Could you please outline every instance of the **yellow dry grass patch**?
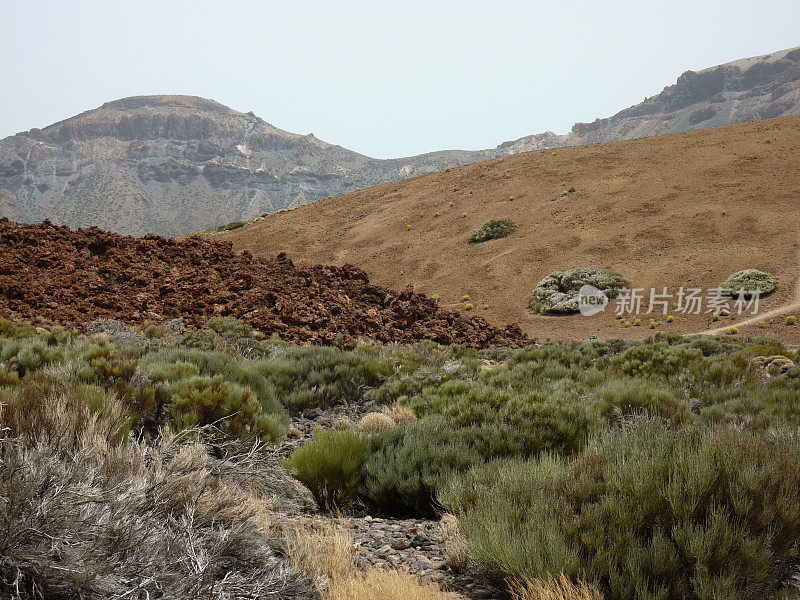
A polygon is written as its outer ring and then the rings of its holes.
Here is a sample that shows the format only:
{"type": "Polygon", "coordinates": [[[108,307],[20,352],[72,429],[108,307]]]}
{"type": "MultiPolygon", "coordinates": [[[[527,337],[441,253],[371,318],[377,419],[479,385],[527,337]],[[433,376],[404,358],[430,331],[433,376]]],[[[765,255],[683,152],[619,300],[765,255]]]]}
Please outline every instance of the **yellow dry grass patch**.
{"type": "Polygon", "coordinates": [[[330,600],[445,600],[452,598],[431,584],[423,584],[410,574],[401,571],[373,569],[362,574],[357,574],[352,577],[332,581],[327,596],[330,600]]]}
{"type": "Polygon", "coordinates": [[[573,582],[562,573],[557,578],[543,579],[537,579],[529,582],[525,585],[512,584],[511,588],[513,600],[603,600],[603,595],[593,586],[581,580],[573,582]]]}
{"type": "Polygon", "coordinates": [[[454,597],[441,591],[434,585],[421,583],[413,576],[405,572],[394,570],[371,569],[367,571],[359,571],[356,566],[354,541],[350,532],[330,521],[308,520],[285,528],[284,533],[290,560],[299,569],[318,579],[320,591],[325,600],[450,600],[454,597]]]}

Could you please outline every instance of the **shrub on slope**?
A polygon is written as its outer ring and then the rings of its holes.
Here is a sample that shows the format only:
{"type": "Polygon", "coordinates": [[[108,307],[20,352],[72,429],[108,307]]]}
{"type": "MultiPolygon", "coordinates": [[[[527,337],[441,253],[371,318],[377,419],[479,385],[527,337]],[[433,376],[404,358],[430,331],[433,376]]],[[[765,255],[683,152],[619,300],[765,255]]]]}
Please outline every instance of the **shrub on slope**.
{"type": "Polygon", "coordinates": [[[745,269],[729,276],[719,287],[731,296],[737,296],[742,295],[746,297],[751,297],[758,289],[761,296],[771,293],[777,288],[779,283],[779,279],[771,274],[760,271],[756,269],[745,269]]]}
{"type": "Polygon", "coordinates": [[[604,293],[609,299],[615,297],[621,289],[628,286],[630,282],[619,273],[609,270],[586,267],[554,272],[542,279],[536,286],[529,303],[530,309],[548,315],[569,314],[578,312],[578,294],[581,287],[585,285],[591,285],[604,293]]]}
{"type": "Polygon", "coordinates": [[[494,218],[489,220],[471,234],[469,240],[470,244],[475,244],[487,241],[504,238],[514,232],[517,228],[516,223],[511,218],[504,217],[502,218],[494,218]]]}

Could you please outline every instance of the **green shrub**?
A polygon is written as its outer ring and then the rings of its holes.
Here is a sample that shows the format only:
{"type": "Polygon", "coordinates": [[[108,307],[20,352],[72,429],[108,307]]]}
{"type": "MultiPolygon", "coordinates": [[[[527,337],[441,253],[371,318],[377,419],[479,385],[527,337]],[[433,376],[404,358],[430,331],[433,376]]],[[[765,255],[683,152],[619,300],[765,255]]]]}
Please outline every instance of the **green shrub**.
{"type": "Polygon", "coordinates": [[[536,285],[528,306],[536,312],[553,315],[577,313],[579,309],[578,304],[578,292],[583,285],[591,285],[601,291],[609,298],[615,298],[619,291],[631,284],[619,273],[610,270],[585,267],[571,269],[561,272],[555,272],[545,277],[536,285]]]}
{"type": "Polygon", "coordinates": [[[16,337],[0,338],[0,360],[12,364],[16,363],[16,369],[20,377],[24,376],[27,372],[32,372],[51,364],[62,361],[64,357],[63,351],[57,347],[49,346],[39,337],[30,337],[26,335],[17,335],[16,337]]]}
{"type": "Polygon", "coordinates": [[[279,441],[288,427],[287,416],[277,397],[275,387],[260,371],[261,361],[242,360],[225,353],[185,348],[175,348],[152,352],[143,356],[139,363],[142,369],[155,385],[154,406],[160,407],[160,393],[168,393],[167,401],[176,405],[173,415],[179,427],[208,424],[237,412],[236,416],[222,422],[220,427],[235,436],[255,437],[266,443],[279,441]],[[189,402],[184,408],[176,404],[189,402]]]}
{"type": "Polygon", "coordinates": [[[765,295],[774,291],[779,286],[779,279],[773,275],[754,269],[745,269],[729,276],[719,287],[731,296],[737,296],[741,294],[747,297],[752,296],[756,290],[760,290],[760,295],[765,295]]]}
{"type": "Polygon", "coordinates": [[[388,380],[379,387],[372,390],[367,394],[367,398],[379,404],[389,404],[403,397],[410,397],[420,392],[423,386],[422,382],[416,377],[412,375],[402,375],[399,377],[388,380]]]}
{"type": "Polygon", "coordinates": [[[248,338],[252,335],[253,329],[250,325],[240,320],[228,317],[213,317],[207,321],[207,327],[221,336],[235,338],[248,338]]]}
{"type": "Polygon", "coordinates": [[[320,505],[330,509],[344,508],[355,500],[361,489],[361,474],[362,456],[365,446],[365,439],[355,430],[331,430],[316,434],[312,442],[298,448],[284,461],[284,466],[309,488],[320,505]]]}
{"type": "Polygon", "coordinates": [[[140,365],[150,376],[153,381],[161,382],[165,381],[174,382],[186,377],[198,374],[208,377],[221,376],[227,381],[250,388],[264,411],[281,415],[284,411],[276,396],[275,386],[261,372],[262,361],[241,360],[227,353],[184,348],[176,348],[151,352],[140,359],[140,365]]]}
{"type": "Polygon", "coordinates": [[[80,348],[78,352],[79,361],[83,363],[78,372],[78,376],[83,382],[95,384],[114,389],[119,393],[123,394],[137,369],[139,353],[133,350],[123,350],[106,341],[95,344],[88,344],[80,348]]]}
{"type": "Polygon", "coordinates": [[[212,351],[217,349],[217,336],[214,332],[202,329],[196,330],[188,330],[180,338],[180,345],[185,347],[208,351],[212,351]]]}
{"type": "Polygon", "coordinates": [[[227,231],[239,228],[245,226],[247,222],[237,221],[233,221],[225,225],[221,225],[217,227],[217,231],[227,231]]]}
{"type": "Polygon", "coordinates": [[[452,429],[442,417],[434,416],[371,435],[367,443],[362,473],[365,498],[385,511],[401,514],[411,512],[430,514],[435,508],[434,498],[439,487],[452,476],[463,473],[473,466],[498,457],[526,456],[525,436],[512,428],[503,428],[496,426],[480,426],[452,429]]]}
{"type": "Polygon", "coordinates": [[[361,399],[368,390],[379,385],[392,371],[391,365],[378,357],[347,352],[331,347],[313,347],[307,348],[287,347],[269,360],[253,361],[254,369],[274,385],[279,399],[287,408],[298,410],[310,407],[330,406],[361,399]]]}
{"type": "Polygon", "coordinates": [[[493,218],[484,223],[480,228],[476,230],[470,235],[469,242],[473,244],[506,237],[512,233],[517,229],[516,223],[510,218],[504,217],[502,218],[493,218]]]}
{"type": "Polygon", "coordinates": [[[251,389],[227,381],[221,376],[208,377],[202,376],[194,376],[179,381],[170,387],[172,420],[179,430],[199,426],[214,425],[223,431],[233,436],[247,439],[256,438],[266,443],[277,442],[284,432],[278,415],[265,413],[251,389]]]}
{"type": "Polygon", "coordinates": [[[0,319],[0,336],[16,339],[19,338],[28,338],[36,336],[36,329],[33,327],[27,324],[11,321],[4,319],[0,319]]]}
{"type": "Polygon", "coordinates": [[[144,328],[144,334],[147,339],[158,339],[166,337],[171,332],[168,328],[163,325],[151,324],[144,328]]]}
{"type": "Polygon", "coordinates": [[[772,597],[800,563],[795,544],[800,531],[800,452],[796,436],[773,438],[725,429],[706,431],[691,428],[673,432],[661,422],[645,420],[628,429],[606,430],[581,454],[571,459],[547,454],[531,461],[509,461],[477,467],[466,478],[453,478],[438,496],[444,506],[455,513],[477,563],[496,575],[521,582],[564,574],[573,578],[582,577],[602,589],[607,600],[661,599],[666,600],[736,600],[772,597]]]}
{"type": "Polygon", "coordinates": [[[600,426],[601,422],[599,415],[583,402],[560,401],[543,392],[531,392],[519,394],[480,383],[461,380],[451,380],[436,388],[427,388],[421,396],[413,399],[412,406],[418,415],[443,415],[451,427],[458,429],[470,427],[496,427],[513,431],[519,443],[520,455],[529,455],[537,453],[544,449],[556,450],[570,453],[581,449],[591,431],[600,426]]]}
{"type": "Polygon", "coordinates": [[[600,412],[607,418],[624,417],[639,413],[643,413],[681,420],[690,420],[696,418],[689,410],[686,400],[679,397],[675,390],[666,386],[658,385],[648,381],[639,379],[611,379],[596,391],[596,399],[600,412]]]}

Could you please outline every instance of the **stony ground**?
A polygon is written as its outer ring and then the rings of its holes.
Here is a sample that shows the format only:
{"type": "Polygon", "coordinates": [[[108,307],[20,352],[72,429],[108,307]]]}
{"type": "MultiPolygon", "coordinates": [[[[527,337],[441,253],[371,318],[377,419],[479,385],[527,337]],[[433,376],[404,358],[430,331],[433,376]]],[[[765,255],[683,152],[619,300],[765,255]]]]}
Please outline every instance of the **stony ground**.
{"type": "MultiPolygon", "coordinates": [[[[352,509],[349,513],[338,516],[320,513],[307,513],[302,516],[330,519],[352,532],[357,549],[357,556],[360,566],[367,567],[397,568],[408,571],[423,580],[433,582],[444,590],[453,592],[454,600],[461,598],[475,600],[507,600],[508,596],[496,582],[492,581],[467,564],[461,565],[451,559],[452,552],[448,552],[448,546],[453,538],[448,519],[402,518],[387,517],[370,513],[367,507],[359,506],[352,509]]],[[[311,409],[290,420],[293,434],[275,449],[274,453],[279,457],[288,456],[294,448],[310,441],[315,430],[341,426],[345,423],[354,427],[362,415],[374,409],[367,404],[347,407],[341,406],[326,411],[311,409]]]]}
{"type": "Polygon", "coordinates": [[[365,272],[352,266],[334,267],[318,265],[299,268],[282,254],[270,259],[253,258],[249,253],[236,254],[229,243],[196,238],[178,241],[150,235],[140,238],[121,236],[94,228],[74,231],[45,222],[39,225],[22,225],[0,218],[0,317],[56,325],[82,326],[98,318],[117,319],[128,324],[162,323],[181,316],[189,326],[203,325],[212,316],[229,316],[245,321],[265,336],[275,335],[294,343],[351,344],[354,338],[407,343],[428,339],[444,344],[465,344],[476,348],[490,345],[517,346],[530,341],[516,328],[497,329],[480,317],[470,317],[440,308],[437,301],[407,289],[397,293],[370,284],[365,272]]]}

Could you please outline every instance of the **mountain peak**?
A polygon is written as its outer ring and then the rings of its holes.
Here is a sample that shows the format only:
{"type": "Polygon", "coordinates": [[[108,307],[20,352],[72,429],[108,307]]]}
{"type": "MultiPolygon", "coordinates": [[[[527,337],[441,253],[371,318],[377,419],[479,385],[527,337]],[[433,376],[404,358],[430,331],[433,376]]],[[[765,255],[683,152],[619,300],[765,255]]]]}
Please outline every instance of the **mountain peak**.
{"type": "Polygon", "coordinates": [[[144,108],[185,108],[197,110],[242,114],[214,100],[192,95],[143,95],[127,97],[104,103],[98,110],[106,109],[124,111],[133,111],[144,108]]]}

